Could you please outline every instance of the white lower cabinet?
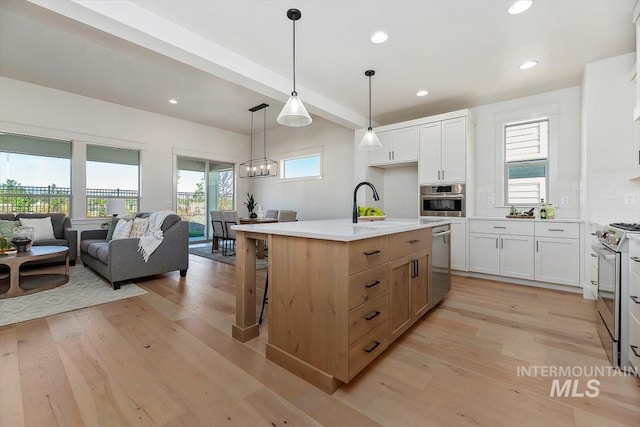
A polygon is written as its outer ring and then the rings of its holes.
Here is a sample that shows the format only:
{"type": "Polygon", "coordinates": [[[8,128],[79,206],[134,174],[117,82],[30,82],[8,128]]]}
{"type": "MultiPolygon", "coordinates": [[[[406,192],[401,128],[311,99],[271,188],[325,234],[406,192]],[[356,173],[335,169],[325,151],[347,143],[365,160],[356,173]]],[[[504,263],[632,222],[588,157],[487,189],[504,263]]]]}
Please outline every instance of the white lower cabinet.
{"type": "Polygon", "coordinates": [[[580,224],[573,222],[522,220],[489,220],[469,219],[469,270],[473,272],[580,287],[580,224]]]}
{"type": "Polygon", "coordinates": [[[504,235],[496,234],[470,233],[469,237],[470,253],[470,270],[474,272],[526,279],[533,279],[534,275],[533,248],[533,236],[504,235]]]}
{"type": "Polygon", "coordinates": [[[578,287],[579,283],[580,251],[579,239],[548,238],[544,237],[536,237],[535,260],[535,280],[578,287]]]}

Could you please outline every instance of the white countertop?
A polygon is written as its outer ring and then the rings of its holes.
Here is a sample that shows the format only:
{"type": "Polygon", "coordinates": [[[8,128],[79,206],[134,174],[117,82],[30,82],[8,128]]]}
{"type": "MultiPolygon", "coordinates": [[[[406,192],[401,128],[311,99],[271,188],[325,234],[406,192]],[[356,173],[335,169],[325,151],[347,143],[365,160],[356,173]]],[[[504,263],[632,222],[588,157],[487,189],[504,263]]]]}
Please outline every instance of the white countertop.
{"type": "Polygon", "coordinates": [[[342,219],[287,222],[259,224],[245,224],[232,226],[233,230],[251,232],[327,240],[342,241],[352,241],[381,236],[430,227],[449,224],[446,219],[438,220],[419,218],[412,219],[402,218],[390,218],[380,221],[369,221],[353,224],[351,219],[342,219]]]}
{"type": "Polygon", "coordinates": [[[474,216],[472,217],[467,217],[468,219],[473,220],[490,220],[494,221],[498,220],[511,221],[541,222],[553,222],[576,223],[584,223],[584,220],[580,219],[574,219],[566,218],[568,219],[559,218],[549,219],[531,218],[533,219],[527,218],[516,218],[496,217],[480,217],[474,216]]]}

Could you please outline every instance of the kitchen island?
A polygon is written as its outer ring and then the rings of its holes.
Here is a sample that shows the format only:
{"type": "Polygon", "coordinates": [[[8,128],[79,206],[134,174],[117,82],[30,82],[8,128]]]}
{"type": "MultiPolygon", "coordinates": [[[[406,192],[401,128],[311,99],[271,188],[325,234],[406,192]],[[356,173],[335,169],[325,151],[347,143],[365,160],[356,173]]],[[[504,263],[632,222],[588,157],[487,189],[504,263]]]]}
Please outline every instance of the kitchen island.
{"type": "Polygon", "coordinates": [[[431,226],[448,225],[447,221],[428,222],[418,219],[389,220],[354,224],[349,219],[312,221],[234,226],[237,241],[236,288],[236,323],[232,328],[232,337],[244,342],[260,335],[256,317],[255,254],[256,240],[267,239],[269,248],[269,300],[268,309],[269,329],[266,357],[329,393],[352,379],[390,344],[431,308],[431,226]]]}

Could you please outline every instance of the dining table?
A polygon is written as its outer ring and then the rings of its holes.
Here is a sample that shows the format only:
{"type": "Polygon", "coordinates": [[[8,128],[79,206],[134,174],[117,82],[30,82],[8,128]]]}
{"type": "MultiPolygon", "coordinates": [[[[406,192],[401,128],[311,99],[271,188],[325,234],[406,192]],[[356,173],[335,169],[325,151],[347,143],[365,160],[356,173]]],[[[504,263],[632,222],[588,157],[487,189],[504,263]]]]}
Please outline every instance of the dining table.
{"type": "MultiPolygon", "coordinates": [[[[239,217],[239,224],[257,224],[274,223],[278,222],[277,218],[253,218],[239,217]]],[[[265,240],[259,239],[256,240],[257,244],[257,259],[264,259],[265,255],[265,240]]]]}

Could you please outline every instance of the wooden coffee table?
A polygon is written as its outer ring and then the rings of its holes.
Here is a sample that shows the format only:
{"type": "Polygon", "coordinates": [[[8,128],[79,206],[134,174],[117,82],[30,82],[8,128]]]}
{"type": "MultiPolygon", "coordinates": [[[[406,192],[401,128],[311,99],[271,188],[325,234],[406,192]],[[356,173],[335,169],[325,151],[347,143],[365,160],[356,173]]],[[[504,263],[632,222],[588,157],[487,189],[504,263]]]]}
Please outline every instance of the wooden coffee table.
{"type": "Polygon", "coordinates": [[[31,250],[23,253],[10,253],[0,257],[0,266],[4,265],[9,267],[9,275],[4,277],[0,277],[0,299],[29,294],[57,287],[68,282],[69,278],[69,248],[65,246],[32,246],[31,250]],[[48,259],[58,257],[65,254],[65,273],[40,272],[36,270],[27,274],[20,274],[20,267],[27,262],[48,259]]]}

